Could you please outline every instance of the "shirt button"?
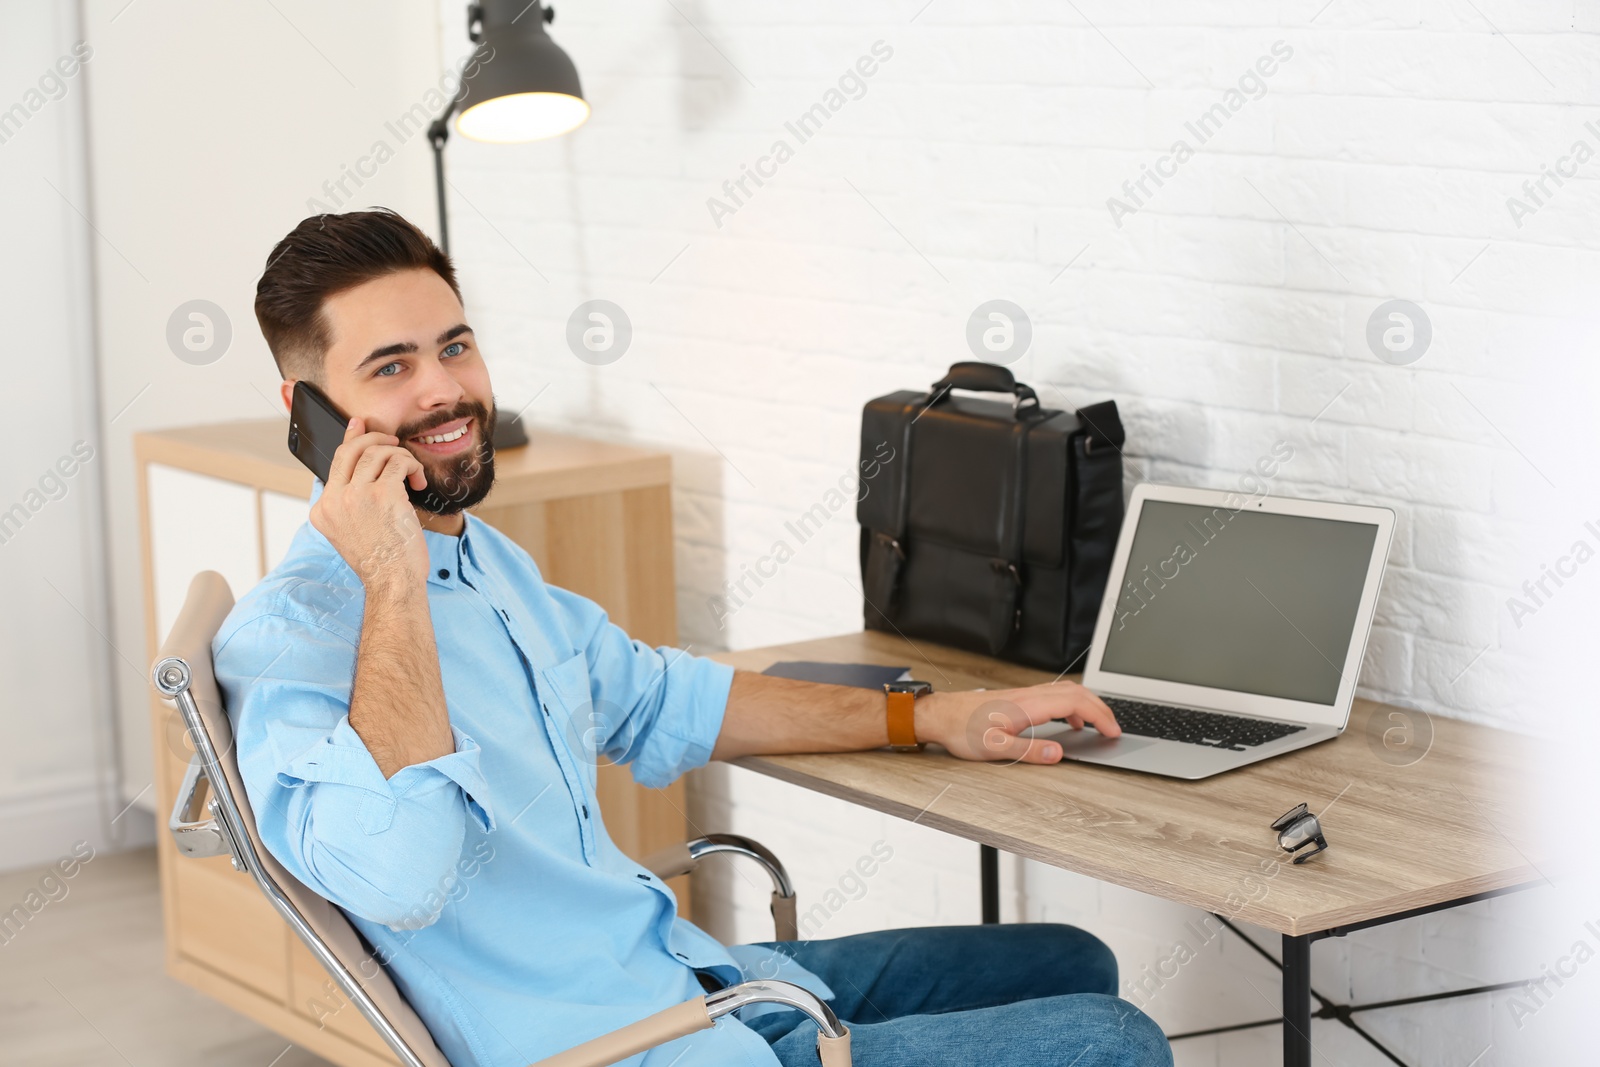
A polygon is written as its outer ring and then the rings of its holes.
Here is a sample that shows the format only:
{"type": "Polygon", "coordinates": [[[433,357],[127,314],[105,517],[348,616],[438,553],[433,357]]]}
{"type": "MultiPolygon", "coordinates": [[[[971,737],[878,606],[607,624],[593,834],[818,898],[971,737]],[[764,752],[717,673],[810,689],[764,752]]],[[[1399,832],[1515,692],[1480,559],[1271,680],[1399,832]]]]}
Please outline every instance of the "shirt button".
{"type": "Polygon", "coordinates": [[[448,579],[450,576],[450,569],[442,568],[437,571],[439,579],[448,579]]]}
{"type": "Polygon", "coordinates": [[[548,707],[547,704],[541,704],[542,709],[546,715],[549,715],[548,707]]]}
{"type": "Polygon", "coordinates": [[[647,882],[650,880],[650,875],[643,873],[639,873],[635,876],[641,880],[647,882]]]}
{"type": "Polygon", "coordinates": [[[583,817],[587,819],[589,816],[589,812],[585,803],[582,807],[582,811],[583,817]]]}
{"type": "Polygon", "coordinates": [[[499,609],[500,613],[505,620],[509,618],[508,614],[505,609],[499,609]]]}

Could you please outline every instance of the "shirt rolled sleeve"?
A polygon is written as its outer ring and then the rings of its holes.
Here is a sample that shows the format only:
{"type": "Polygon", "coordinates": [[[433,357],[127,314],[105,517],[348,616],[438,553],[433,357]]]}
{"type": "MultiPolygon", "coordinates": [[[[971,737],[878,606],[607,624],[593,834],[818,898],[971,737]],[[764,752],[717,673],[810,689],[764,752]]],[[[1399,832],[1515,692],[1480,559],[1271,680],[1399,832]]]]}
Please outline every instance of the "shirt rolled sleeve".
{"type": "Polygon", "coordinates": [[[591,721],[602,724],[605,732],[599,751],[613,762],[628,765],[635,780],[652,789],[666,786],[689,770],[707,764],[722,727],[734,674],[734,668],[669,646],[651,647],[630,638],[624,630],[610,622],[602,607],[578,595],[552,586],[547,589],[568,619],[568,631],[585,656],[593,704],[598,713],[591,721]]]}
{"type": "Polygon", "coordinates": [[[653,717],[642,730],[627,735],[614,734],[604,753],[616,762],[631,762],[634,779],[650,788],[662,788],[690,770],[708,763],[723,722],[735,669],[667,646],[652,650],[665,677],[661,699],[653,717]]]}
{"type": "Polygon", "coordinates": [[[216,673],[235,731],[238,762],[263,843],[278,861],[308,887],[355,915],[396,928],[418,928],[435,922],[450,892],[470,822],[485,833],[495,827],[490,791],[481,769],[479,744],[452,725],[455,751],[385,777],[348,718],[356,646],[313,623],[277,616],[260,616],[243,624],[214,649],[216,673]]]}
{"type": "MultiPolygon", "coordinates": [[[[328,736],[297,757],[286,761],[276,777],[279,784],[290,788],[316,782],[350,787],[389,799],[395,807],[401,799],[421,797],[452,782],[465,796],[469,813],[483,832],[494,830],[496,823],[487,801],[490,792],[480,767],[481,748],[475,740],[451,725],[455,751],[434,759],[402,768],[387,780],[345,714],[328,736]]],[[[368,833],[385,832],[390,826],[386,824],[367,829],[368,833]]]]}

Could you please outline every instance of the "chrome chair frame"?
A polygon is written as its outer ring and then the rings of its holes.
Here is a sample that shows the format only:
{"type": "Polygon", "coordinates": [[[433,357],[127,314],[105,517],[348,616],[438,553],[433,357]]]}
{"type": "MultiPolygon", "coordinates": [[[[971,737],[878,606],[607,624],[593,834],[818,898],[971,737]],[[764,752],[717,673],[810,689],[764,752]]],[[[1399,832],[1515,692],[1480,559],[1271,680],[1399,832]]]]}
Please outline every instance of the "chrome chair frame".
{"type": "Polygon", "coordinates": [[[798,940],[797,899],[793,884],[786,870],[775,854],[753,839],[735,834],[709,834],[653,854],[640,862],[659,877],[665,879],[689,873],[707,856],[722,854],[749,859],[766,870],[773,884],[770,909],[774,919],[776,941],[798,940]]]}
{"type": "Polygon", "coordinates": [[[158,661],[151,672],[156,690],[176,704],[196,751],[186,772],[168,827],[182,854],[197,858],[229,854],[235,870],[248,873],[276,910],[329,973],[344,996],[360,1010],[406,1067],[428,1067],[402,1038],[356,978],[314,930],[264,869],[230,789],[216,785],[226,781],[214,746],[189,688],[193,673],[185,659],[169,656],[158,661]],[[193,811],[200,789],[208,785],[211,798],[206,803],[207,818],[196,820],[193,811]]]}

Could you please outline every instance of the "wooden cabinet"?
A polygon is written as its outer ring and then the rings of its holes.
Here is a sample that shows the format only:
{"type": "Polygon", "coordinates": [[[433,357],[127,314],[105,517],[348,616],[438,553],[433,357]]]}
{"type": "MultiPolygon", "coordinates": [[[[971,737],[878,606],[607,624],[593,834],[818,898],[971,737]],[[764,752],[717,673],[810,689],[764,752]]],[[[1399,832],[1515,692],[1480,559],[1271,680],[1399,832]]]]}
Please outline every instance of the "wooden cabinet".
{"type": "MultiPolygon", "coordinates": [[[[496,487],[473,513],[519,543],[535,559],[547,581],[594,599],[630,635],[653,646],[676,643],[670,457],[664,454],[554,434],[533,434],[530,445],[496,453],[496,487]]],[[[135,435],[142,536],[149,661],[177,616],[193,574],[217,569],[239,597],[280,560],[308,511],[312,476],[286,451],[284,420],[268,419],[173,429],[135,435]]],[[[247,875],[235,872],[225,858],[198,860],[179,857],[165,832],[158,835],[169,972],[337,1064],[360,1067],[396,1062],[358,1012],[341,1000],[317,962],[283,923],[247,875]]],[[[607,828],[622,850],[636,857],[688,838],[682,780],[664,790],[644,790],[620,767],[601,765],[598,790],[607,828]]],[[[165,821],[191,751],[175,709],[151,693],[157,819],[165,821]]],[[[671,881],[683,915],[690,914],[688,877],[671,881]]]]}

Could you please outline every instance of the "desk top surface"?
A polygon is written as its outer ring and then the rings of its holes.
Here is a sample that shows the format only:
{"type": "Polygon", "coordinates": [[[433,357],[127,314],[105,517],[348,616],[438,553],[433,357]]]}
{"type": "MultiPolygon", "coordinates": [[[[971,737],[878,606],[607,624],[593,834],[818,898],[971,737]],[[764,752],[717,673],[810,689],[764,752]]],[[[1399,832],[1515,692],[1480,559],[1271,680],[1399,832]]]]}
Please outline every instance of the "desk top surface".
{"type": "MultiPolygon", "coordinates": [[[[529,445],[496,451],[496,486],[481,507],[487,508],[531,501],[670,484],[672,459],[668,453],[528,428],[529,445]]],[[[302,498],[309,497],[313,477],[286,448],[287,416],[188,426],[142,432],[134,436],[139,458],[239,481],[302,498]]]]}
{"type": "MultiPolygon", "coordinates": [[[[934,747],[917,754],[870,752],[748,757],[737,762],[746,768],[908,819],[1039,861],[1288,934],[1312,933],[1541,880],[1522,809],[1535,773],[1533,741],[1502,730],[1406,711],[1410,721],[1431,725],[1432,741],[1422,758],[1399,757],[1380,740],[1397,708],[1358,699],[1346,732],[1335,740],[1200,781],[1188,782],[1080,763],[1000,765],[959,760],[934,747]],[[1320,817],[1331,847],[1298,867],[1277,846],[1270,822],[1303,800],[1320,817]]],[[[717,660],[757,672],[784,659],[905,665],[940,689],[1005,688],[1051,681],[1047,673],[876,631],[716,655],[717,660]]]]}

